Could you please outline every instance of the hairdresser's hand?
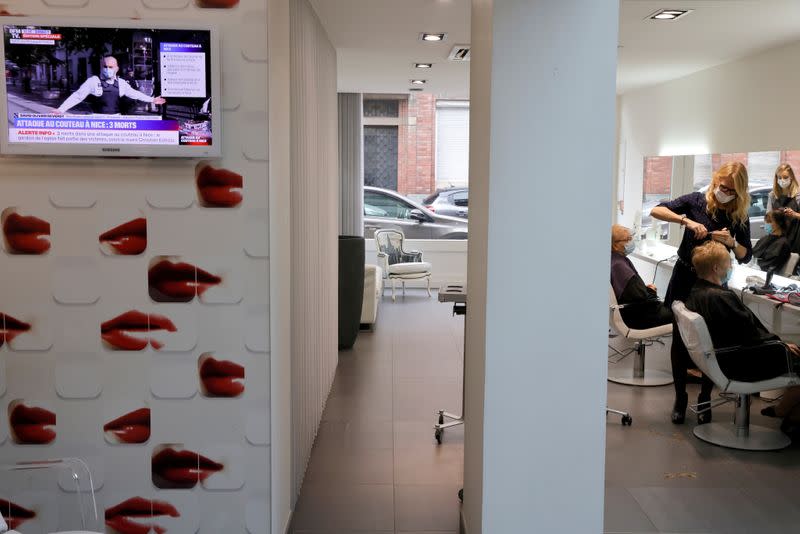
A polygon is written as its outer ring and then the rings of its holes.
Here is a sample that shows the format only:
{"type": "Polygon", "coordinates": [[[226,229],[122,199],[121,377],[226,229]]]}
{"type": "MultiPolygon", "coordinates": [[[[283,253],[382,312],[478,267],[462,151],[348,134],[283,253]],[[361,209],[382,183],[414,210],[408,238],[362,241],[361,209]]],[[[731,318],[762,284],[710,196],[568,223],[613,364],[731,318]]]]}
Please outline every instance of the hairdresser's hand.
{"type": "Polygon", "coordinates": [[[657,292],[657,288],[656,286],[652,284],[648,284],[646,287],[651,290],[655,292],[657,292]]]}
{"type": "Polygon", "coordinates": [[[686,223],[686,228],[693,232],[696,239],[701,240],[705,238],[708,234],[708,231],[705,226],[701,224],[694,221],[689,221],[687,218],[686,223]]]}
{"type": "Polygon", "coordinates": [[[789,351],[794,355],[798,357],[800,357],[800,347],[798,347],[798,345],[791,343],[787,343],[786,345],[789,351]]]}
{"type": "Polygon", "coordinates": [[[783,208],[783,213],[788,217],[796,218],[800,218],[800,216],[797,212],[790,208],[783,208]]]}
{"type": "Polygon", "coordinates": [[[735,240],[728,229],[727,228],[720,230],[711,232],[711,236],[712,240],[717,241],[729,248],[733,248],[736,244],[735,240]]]}

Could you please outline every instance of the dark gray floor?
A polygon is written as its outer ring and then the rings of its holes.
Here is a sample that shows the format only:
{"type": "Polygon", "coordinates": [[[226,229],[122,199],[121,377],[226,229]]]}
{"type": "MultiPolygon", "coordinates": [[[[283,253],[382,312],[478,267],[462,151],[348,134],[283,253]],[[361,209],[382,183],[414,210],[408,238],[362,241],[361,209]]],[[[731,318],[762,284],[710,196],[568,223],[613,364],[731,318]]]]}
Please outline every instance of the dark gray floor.
{"type": "MultiPolygon", "coordinates": [[[[405,300],[384,298],[375,332],[360,334],[353,351],[340,351],[340,363],[294,516],[294,534],[457,533],[459,504],[455,495],[462,482],[463,428],[448,431],[441,446],[434,445],[432,428],[437,408],[460,412],[464,317],[451,317],[451,307],[425,295],[424,291],[409,290],[405,300]]],[[[672,387],[638,388],[609,384],[609,405],[632,411],[634,425],[622,428],[617,416],[608,416],[607,434],[605,530],[609,533],[689,532],[694,533],[783,533],[800,531],[800,498],[796,490],[800,476],[800,447],[773,453],[750,453],[724,449],[700,442],[691,433],[694,422],[676,428],[668,419],[673,397],[672,387]]],[[[668,369],[668,347],[652,346],[648,352],[648,368],[668,369]]],[[[762,402],[755,400],[752,423],[777,427],[777,422],[758,415],[762,402]]],[[[731,406],[715,409],[715,421],[732,417],[731,406]]],[[[630,367],[630,358],[615,366],[630,367]]]]}
{"type": "Polygon", "coordinates": [[[436,294],[429,298],[424,290],[407,290],[407,297],[392,303],[388,290],[380,308],[375,332],[361,332],[353,350],[339,352],[339,365],[293,519],[293,533],[298,534],[457,533],[459,524],[459,508],[457,494],[463,479],[463,427],[447,431],[442,445],[437,446],[433,438],[435,411],[441,408],[460,414],[464,317],[451,317],[451,306],[437,302],[436,294]]]}

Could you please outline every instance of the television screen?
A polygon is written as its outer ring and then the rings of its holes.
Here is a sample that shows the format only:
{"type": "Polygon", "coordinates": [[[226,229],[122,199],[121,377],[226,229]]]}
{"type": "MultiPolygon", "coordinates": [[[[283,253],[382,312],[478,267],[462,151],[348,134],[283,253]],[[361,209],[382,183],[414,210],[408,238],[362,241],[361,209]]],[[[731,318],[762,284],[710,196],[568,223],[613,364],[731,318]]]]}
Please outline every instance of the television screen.
{"type": "Polygon", "coordinates": [[[25,154],[150,156],[203,157],[220,156],[220,115],[218,111],[218,67],[216,35],[213,28],[145,27],[141,21],[134,27],[127,21],[99,26],[68,24],[48,24],[30,19],[4,19],[2,51],[5,69],[0,104],[6,108],[7,127],[0,128],[2,153],[25,154]]]}

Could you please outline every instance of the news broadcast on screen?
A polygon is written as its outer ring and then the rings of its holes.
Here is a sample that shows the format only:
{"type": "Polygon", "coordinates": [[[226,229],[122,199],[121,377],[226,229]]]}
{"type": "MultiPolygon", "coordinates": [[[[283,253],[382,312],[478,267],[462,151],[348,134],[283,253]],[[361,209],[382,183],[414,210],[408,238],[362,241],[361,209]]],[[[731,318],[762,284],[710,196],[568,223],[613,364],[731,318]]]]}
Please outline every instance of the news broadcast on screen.
{"type": "Polygon", "coordinates": [[[8,119],[7,145],[22,144],[187,147],[210,147],[215,143],[212,110],[212,33],[206,29],[157,29],[3,24],[6,103],[8,119]]]}

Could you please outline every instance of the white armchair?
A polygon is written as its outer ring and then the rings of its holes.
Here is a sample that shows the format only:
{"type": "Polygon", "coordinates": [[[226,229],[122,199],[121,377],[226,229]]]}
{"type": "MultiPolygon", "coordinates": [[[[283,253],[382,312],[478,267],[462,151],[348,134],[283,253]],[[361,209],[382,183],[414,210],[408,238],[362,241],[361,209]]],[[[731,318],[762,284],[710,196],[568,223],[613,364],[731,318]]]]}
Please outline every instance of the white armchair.
{"type": "MultiPolygon", "coordinates": [[[[776,429],[749,424],[751,395],[761,391],[786,387],[800,384],[800,377],[793,373],[787,373],[764,380],[753,382],[746,382],[734,380],[725,376],[718,363],[717,354],[730,353],[743,350],[741,347],[718,349],[714,348],[706,323],[702,316],[686,308],[683,302],[675,301],[672,306],[681,336],[693,361],[704,374],[713,381],[722,394],[732,394],[735,398],[725,398],[712,403],[707,407],[696,407],[695,411],[701,412],[710,409],[714,404],[718,405],[727,402],[736,402],[736,409],[734,423],[711,423],[695,427],[694,435],[701,440],[724,447],[745,450],[775,450],[787,447],[791,442],[790,438],[776,429]]],[[[789,366],[787,354],[787,370],[789,366]]]]}
{"type": "Polygon", "coordinates": [[[628,340],[634,342],[636,355],[632,375],[610,375],[607,380],[620,384],[638,386],[661,386],[671,384],[673,380],[670,373],[658,370],[645,370],[645,360],[646,346],[663,337],[672,336],[672,324],[668,323],[644,330],[632,329],[625,324],[620,311],[624,306],[617,303],[613,287],[610,286],[610,327],[628,340]]]}
{"type": "Polygon", "coordinates": [[[376,265],[367,264],[365,267],[364,292],[362,304],[362,311],[360,323],[362,329],[372,329],[377,319],[379,305],[383,291],[383,270],[376,265]]]}
{"type": "Polygon", "coordinates": [[[376,243],[378,260],[387,278],[392,281],[392,300],[395,301],[396,280],[402,280],[403,295],[405,295],[405,284],[406,280],[426,279],[428,296],[431,297],[430,286],[430,279],[432,268],[431,264],[422,260],[422,251],[405,251],[403,247],[404,235],[400,230],[377,230],[374,236],[376,243]]]}

